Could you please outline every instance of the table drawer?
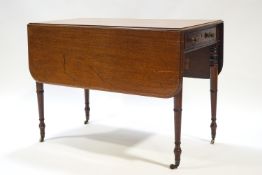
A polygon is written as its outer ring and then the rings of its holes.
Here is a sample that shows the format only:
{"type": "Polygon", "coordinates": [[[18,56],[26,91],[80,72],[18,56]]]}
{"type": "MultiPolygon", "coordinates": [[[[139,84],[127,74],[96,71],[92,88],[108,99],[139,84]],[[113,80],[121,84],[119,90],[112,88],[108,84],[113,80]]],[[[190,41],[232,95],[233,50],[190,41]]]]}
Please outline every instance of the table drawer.
{"type": "Polygon", "coordinates": [[[212,44],[215,42],[216,42],[217,35],[216,31],[216,27],[212,27],[214,28],[210,28],[196,31],[189,32],[185,34],[185,50],[192,49],[196,48],[201,47],[212,44]]]}

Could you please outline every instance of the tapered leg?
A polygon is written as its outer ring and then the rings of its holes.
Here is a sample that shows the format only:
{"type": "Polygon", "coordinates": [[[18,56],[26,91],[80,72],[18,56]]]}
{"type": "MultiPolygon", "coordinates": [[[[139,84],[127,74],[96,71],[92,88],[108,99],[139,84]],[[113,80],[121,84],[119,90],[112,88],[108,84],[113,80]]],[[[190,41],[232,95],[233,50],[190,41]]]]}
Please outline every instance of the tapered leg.
{"type": "Polygon", "coordinates": [[[218,59],[217,50],[216,46],[215,46],[211,48],[210,69],[210,83],[211,101],[211,121],[212,121],[210,126],[211,128],[211,138],[212,136],[211,144],[214,144],[215,140],[217,124],[216,122],[216,118],[217,100],[217,90],[218,72],[218,62],[217,57],[218,59]]]}
{"type": "Polygon", "coordinates": [[[182,107],[182,87],[179,93],[178,93],[176,97],[174,97],[174,115],[175,133],[175,147],[174,151],[175,157],[175,164],[171,164],[170,167],[172,169],[174,169],[178,167],[180,163],[180,156],[182,151],[180,146],[181,142],[181,125],[182,107]]]}
{"type": "Polygon", "coordinates": [[[87,124],[89,120],[90,111],[89,102],[89,90],[87,89],[84,90],[85,98],[85,109],[86,121],[83,123],[87,124]]]}
{"type": "Polygon", "coordinates": [[[45,131],[44,114],[44,92],[43,83],[40,83],[36,82],[36,88],[38,103],[39,117],[40,125],[39,123],[40,133],[40,142],[43,142],[44,140],[45,135],[45,131]]]}

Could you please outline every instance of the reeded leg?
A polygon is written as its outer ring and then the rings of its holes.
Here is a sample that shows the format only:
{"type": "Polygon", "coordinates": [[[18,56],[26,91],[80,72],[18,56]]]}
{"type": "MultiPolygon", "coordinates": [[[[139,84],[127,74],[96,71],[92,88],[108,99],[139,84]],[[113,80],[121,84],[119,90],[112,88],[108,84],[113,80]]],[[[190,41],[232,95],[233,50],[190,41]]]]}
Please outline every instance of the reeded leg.
{"type": "Polygon", "coordinates": [[[87,124],[89,120],[90,111],[89,102],[89,90],[87,89],[84,90],[85,98],[85,109],[86,121],[83,123],[87,124]]]}
{"type": "Polygon", "coordinates": [[[170,167],[172,169],[174,169],[178,167],[180,163],[180,156],[182,151],[180,146],[181,142],[181,124],[182,106],[182,87],[179,93],[178,93],[176,97],[174,97],[174,104],[175,104],[174,108],[174,112],[175,136],[175,147],[174,151],[175,157],[175,164],[171,164],[170,167]]]}
{"type": "Polygon", "coordinates": [[[40,83],[36,82],[36,88],[38,103],[39,117],[40,125],[39,123],[40,133],[40,142],[43,142],[44,140],[45,135],[45,131],[44,114],[44,92],[43,83],[40,83]]]}
{"type": "Polygon", "coordinates": [[[215,140],[217,124],[216,122],[216,118],[217,100],[217,90],[218,72],[217,50],[216,46],[215,46],[211,48],[210,69],[210,83],[211,101],[211,121],[212,121],[210,126],[211,128],[211,135],[212,137],[211,144],[214,144],[215,140]]]}

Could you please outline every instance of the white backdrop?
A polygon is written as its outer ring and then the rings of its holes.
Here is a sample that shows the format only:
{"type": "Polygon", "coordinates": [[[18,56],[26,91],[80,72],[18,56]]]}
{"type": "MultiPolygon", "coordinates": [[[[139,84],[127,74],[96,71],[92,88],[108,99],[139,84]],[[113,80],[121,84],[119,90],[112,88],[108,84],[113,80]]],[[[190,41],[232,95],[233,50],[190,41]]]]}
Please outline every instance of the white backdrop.
{"type": "MultiPolygon", "coordinates": [[[[3,157],[2,161],[19,149],[35,144],[39,136],[36,98],[34,81],[31,77],[28,69],[27,38],[26,25],[30,22],[82,17],[121,18],[208,19],[224,19],[225,32],[224,67],[219,77],[218,106],[218,119],[217,142],[230,145],[235,145],[262,150],[262,104],[261,100],[262,96],[262,70],[261,45],[262,37],[261,33],[262,23],[262,1],[258,0],[163,0],[79,0],[72,1],[68,0],[47,0],[43,1],[35,0],[0,0],[0,128],[1,146],[0,153],[3,157]]],[[[162,134],[173,139],[173,99],[162,99],[127,95],[97,91],[91,91],[91,124],[105,127],[128,128],[137,131],[162,134]]],[[[81,89],[52,86],[45,87],[47,138],[61,137],[59,133],[83,127],[84,116],[83,105],[83,93],[81,89]]],[[[184,137],[189,138],[210,140],[210,119],[209,80],[184,79],[182,142],[184,137]]],[[[75,132],[67,132],[63,135],[68,135],[75,132]]],[[[14,166],[9,161],[8,166],[14,166]]]]}

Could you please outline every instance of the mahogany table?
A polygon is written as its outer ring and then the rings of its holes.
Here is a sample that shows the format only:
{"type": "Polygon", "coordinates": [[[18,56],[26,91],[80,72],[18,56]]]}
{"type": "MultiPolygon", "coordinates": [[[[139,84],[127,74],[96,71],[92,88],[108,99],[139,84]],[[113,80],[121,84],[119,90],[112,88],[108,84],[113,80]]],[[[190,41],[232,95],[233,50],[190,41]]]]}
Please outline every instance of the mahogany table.
{"type": "Polygon", "coordinates": [[[56,21],[35,23],[28,24],[29,67],[32,76],[36,81],[40,124],[41,142],[44,140],[45,133],[43,83],[83,88],[85,93],[85,107],[86,119],[85,124],[87,124],[89,119],[89,89],[109,91],[164,98],[174,98],[175,150],[174,148],[175,159],[175,163],[170,165],[171,169],[177,168],[180,164],[181,146],[181,124],[182,102],[182,91],[183,77],[201,78],[210,79],[211,93],[211,143],[213,144],[215,139],[217,126],[216,121],[217,87],[217,78],[223,66],[223,21],[219,20],[172,20],[136,19],[72,19],[56,21]]]}

